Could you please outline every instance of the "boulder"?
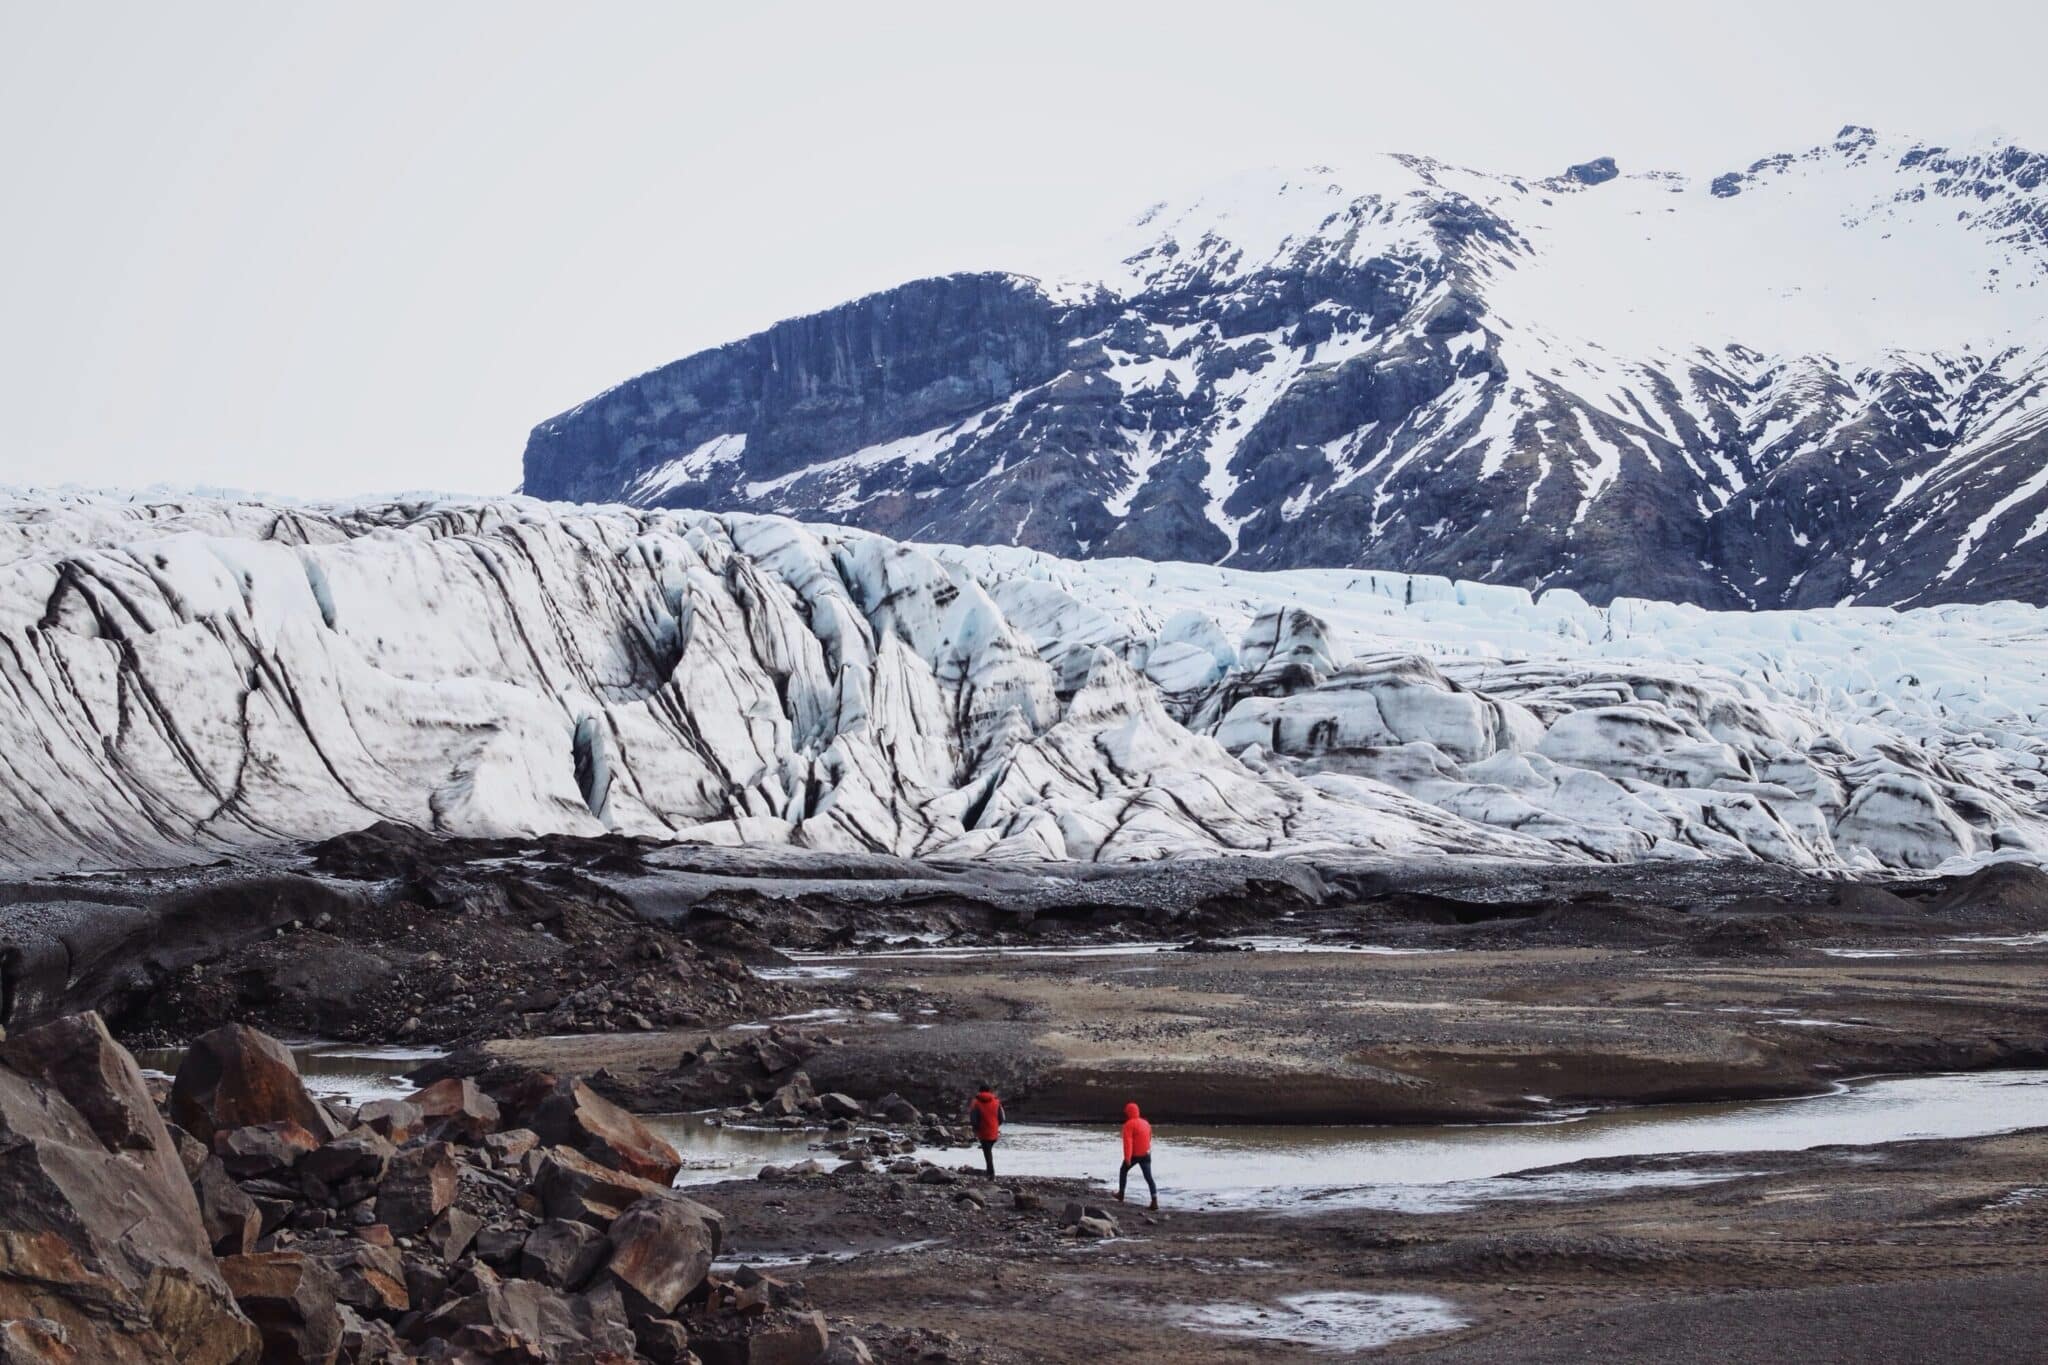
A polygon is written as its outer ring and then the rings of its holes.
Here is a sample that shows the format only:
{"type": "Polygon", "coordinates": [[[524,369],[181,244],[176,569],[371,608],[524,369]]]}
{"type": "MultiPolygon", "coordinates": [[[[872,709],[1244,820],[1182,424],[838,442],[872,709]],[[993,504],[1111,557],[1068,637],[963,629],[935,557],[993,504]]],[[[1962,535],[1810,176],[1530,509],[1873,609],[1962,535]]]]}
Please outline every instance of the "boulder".
{"type": "Polygon", "coordinates": [[[590,1358],[606,1350],[632,1360],[635,1342],[617,1289],[572,1296],[530,1280],[503,1280],[484,1268],[464,1279],[465,1292],[409,1323],[403,1335],[416,1342],[446,1342],[454,1346],[503,1353],[497,1358],[546,1361],[590,1358]]]}
{"type": "Polygon", "coordinates": [[[654,1197],[680,1204],[704,1220],[712,1231],[714,1253],[723,1243],[724,1215],[672,1189],[597,1164],[566,1148],[553,1148],[538,1154],[533,1185],[547,1218],[576,1220],[600,1229],[608,1229],[621,1214],[644,1199],[654,1197]]]}
{"type": "Polygon", "coordinates": [[[211,1154],[210,1148],[175,1125],[166,1123],[166,1128],[174,1144],[181,1162],[189,1179],[196,1180],[202,1167],[211,1154]]]}
{"type": "Polygon", "coordinates": [[[532,1229],[518,1224],[492,1224],[479,1229],[473,1248],[477,1257],[501,1272],[512,1273],[517,1266],[525,1244],[531,1235],[532,1229]]]}
{"type": "Polygon", "coordinates": [[[353,1365],[409,1365],[418,1358],[405,1347],[389,1324],[375,1319],[367,1319],[345,1304],[338,1309],[342,1320],[342,1359],[353,1365]]]}
{"type": "Polygon", "coordinates": [[[437,1136],[474,1145],[480,1143],[499,1127],[501,1115],[498,1103],[479,1089],[474,1080],[467,1077],[448,1077],[433,1083],[409,1096],[406,1102],[420,1109],[430,1132],[437,1136]]]}
{"type": "MultiPolygon", "coordinates": [[[[216,1265],[194,1187],[133,1059],[109,1038],[96,1015],[53,1022],[57,1032],[0,1061],[0,1195],[0,1322],[49,1322],[79,1359],[112,1365],[173,1360],[198,1365],[233,1365],[255,1358],[257,1332],[238,1309],[216,1265]],[[66,1073],[59,1083],[43,1077],[49,1058],[61,1055],[92,1059],[92,1064],[66,1073]]],[[[39,1327],[14,1333],[27,1347],[48,1334],[39,1327]]]]}
{"type": "Polygon", "coordinates": [[[891,1092],[876,1103],[877,1113],[891,1122],[913,1127],[921,1126],[924,1117],[915,1106],[898,1094],[891,1092]]]}
{"type": "Polygon", "coordinates": [[[864,1114],[863,1106],[856,1100],[842,1093],[834,1092],[817,1096],[825,1117],[836,1119],[858,1119],[864,1114]]]}
{"type": "Polygon", "coordinates": [[[784,1310],[757,1317],[691,1318],[690,1347],[705,1365],[817,1365],[828,1349],[830,1339],[822,1313],[784,1310]]]}
{"type": "Polygon", "coordinates": [[[447,1266],[427,1258],[403,1258],[406,1291],[410,1302],[423,1312],[439,1305],[446,1299],[453,1276],[447,1266]]]}
{"type": "Polygon", "coordinates": [[[639,1355],[655,1365],[686,1365],[696,1359],[690,1352],[689,1335],[683,1324],[671,1318],[635,1315],[629,1311],[629,1321],[639,1355]]]}
{"type": "Polygon", "coordinates": [[[482,1220],[476,1215],[455,1205],[444,1208],[421,1236],[426,1245],[445,1263],[453,1265],[467,1251],[482,1227],[482,1220]]]}
{"type": "Polygon", "coordinates": [[[520,1254],[519,1275],[569,1292],[581,1288],[604,1262],[611,1249],[606,1234],[586,1223],[553,1217],[528,1235],[520,1254]]]}
{"type": "Polygon", "coordinates": [[[236,1180],[286,1180],[300,1159],[317,1148],[319,1139],[299,1124],[289,1119],[276,1122],[216,1130],[213,1137],[213,1152],[236,1180]]]}
{"type": "Polygon", "coordinates": [[[298,1251],[285,1251],[224,1258],[219,1267],[239,1306],[261,1332],[263,1365],[332,1365],[341,1349],[342,1321],[337,1307],[339,1284],[335,1274],[319,1261],[298,1251]]]}
{"type": "Polygon", "coordinates": [[[484,1141],[485,1148],[497,1162],[509,1164],[516,1161],[540,1145],[540,1137],[529,1128],[517,1128],[490,1134],[484,1141]]]}
{"type": "Polygon", "coordinates": [[[137,1070],[131,1054],[114,1041],[97,1012],[62,1017],[41,1026],[12,1034],[0,1046],[0,1058],[22,1075],[41,1081],[69,1100],[108,1149],[146,1150],[164,1128],[146,1088],[129,1085],[128,1073],[137,1070]]]}
{"type": "Polygon", "coordinates": [[[667,1187],[601,1165],[568,1148],[554,1147],[528,1155],[534,1163],[532,1189],[546,1218],[574,1219],[603,1230],[640,1198],[664,1193],[667,1187]]]}
{"type": "Polygon", "coordinates": [[[357,1114],[358,1124],[369,1128],[395,1144],[402,1144],[420,1132],[426,1121],[425,1116],[418,1106],[405,1100],[393,1099],[372,1100],[360,1108],[357,1114]]]}
{"type": "Polygon", "coordinates": [[[454,1201],[459,1178],[453,1153],[448,1144],[437,1142],[402,1150],[393,1158],[377,1191],[377,1215],[397,1236],[412,1236],[424,1230],[454,1201]]]}
{"type": "Polygon", "coordinates": [[[217,1130],[286,1121],[296,1123],[322,1141],[340,1135],[340,1126],[307,1091],[288,1048],[271,1037],[243,1025],[229,1024],[209,1032],[192,1043],[178,1069],[171,1095],[171,1118],[201,1141],[210,1143],[217,1130]]]}
{"type": "Polygon", "coordinates": [[[392,1318],[409,1310],[411,1303],[403,1260],[395,1249],[351,1238],[324,1242],[309,1246],[306,1252],[324,1264],[336,1278],[336,1299],[359,1313],[375,1318],[392,1318]]]}
{"type": "Polygon", "coordinates": [[[218,1157],[206,1156],[192,1182],[206,1238],[216,1257],[248,1254],[265,1231],[261,1212],[252,1198],[236,1184],[218,1157]]]}
{"type": "Polygon", "coordinates": [[[358,1126],[342,1136],[301,1156],[296,1168],[301,1180],[311,1176],[334,1188],[360,1179],[374,1185],[383,1179],[396,1153],[393,1143],[370,1127],[358,1126]]]}
{"type": "Polygon", "coordinates": [[[598,1163],[665,1186],[671,1184],[681,1167],[681,1158],[674,1148],[647,1128],[638,1118],[593,1092],[583,1081],[573,1077],[560,1082],[534,1109],[526,1124],[544,1143],[572,1148],[598,1163]]]}
{"type": "Polygon", "coordinates": [[[682,1199],[660,1196],[639,1200],[611,1224],[605,1275],[632,1290],[663,1315],[670,1313],[705,1280],[719,1241],[719,1230],[698,1211],[703,1207],[682,1199]]]}

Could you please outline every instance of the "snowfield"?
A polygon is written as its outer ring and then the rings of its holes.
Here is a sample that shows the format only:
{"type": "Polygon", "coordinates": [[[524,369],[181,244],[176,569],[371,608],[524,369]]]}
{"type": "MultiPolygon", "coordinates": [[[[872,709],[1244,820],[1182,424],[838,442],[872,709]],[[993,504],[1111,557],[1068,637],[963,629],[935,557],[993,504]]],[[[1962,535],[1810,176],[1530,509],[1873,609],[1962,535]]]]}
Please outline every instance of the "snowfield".
{"type": "Polygon", "coordinates": [[[1129,560],[1069,561],[1019,549],[905,545],[878,535],[758,515],[557,506],[523,499],[305,506],[222,500],[0,495],[0,862],[23,870],[161,864],[321,837],[389,818],[456,835],[603,833],[954,858],[1128,860],[1220,852],[1486,855],[1529,860],[1759,859],[1810,869],[1929,869],[2003,856],[2048,859],[2048,609],[2011,605],[1729,613],[1623,598],[1600,610],[1576,596],[1361,569],[1266,572],[1129,560]]]}

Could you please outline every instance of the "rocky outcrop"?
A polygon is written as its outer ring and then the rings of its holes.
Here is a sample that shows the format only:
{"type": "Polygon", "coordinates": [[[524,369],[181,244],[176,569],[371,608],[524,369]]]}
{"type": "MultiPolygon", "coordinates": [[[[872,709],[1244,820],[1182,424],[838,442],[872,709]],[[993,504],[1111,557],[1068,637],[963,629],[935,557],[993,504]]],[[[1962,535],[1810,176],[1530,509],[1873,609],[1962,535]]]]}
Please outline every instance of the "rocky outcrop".
{"type": "Polygon", "coordinates": [[[698,484],[740,458],[759,479],[800,471],[829,456],[908,437],[970,414],[1059,374],[1074,323],[1030,281],[1005,273],[932,278],[785,323],[752,338],[663,367],[542,425],[529,444],[527,480],[552,496],[599,501],[656,470],[667,491],[698,484]],[[746,434],[735,449],[729,434],[746,434]]]}
{"type": "Polygon", "coordinates": [[[134,1060],[109,1037],[97,1016],[88,1013],[10,1037],[0,1071],[0,1319],[30,1321],[71,1355],[53,1351],[50,1358],[158,1365],[253,1365],[258,1352],[257,1331],[240,1311],[215,1261],[196,1197],[168,1127],[158,1115],[134,1060]]]}
{"type": "MultiPolygon", "coordinates": [[[[491,1365],[574,1360],[683,1364],[694,1340],[705,1343],[702,1357],[812,1365],[828,1351],[829,1331],[799,1290],[746,1270],[731,1278],[711,1273],[725,1233],[722,1216],[668,1186],[609,1167],[492,1118],[496,1100],[460,1086],[429,1087],[413,1107],[445,1110],[439,1138],[422,1132],[397,1142],[361,1123],[318,1138],[288,1119],[242,1122],[247,1116],[295,1109],[302,1089],[282,1047],[250,1029],[216,1035],[190,1054],[173,1087],[187,1110],[213,1123],[212,1147],[163,1121],[132,1057],[111,1040],[97,1016],[83,1014],[10,1036],[0,1052],[0,1311],[5,1359],[147,1365],[379,1365],[419,1359],[491,1365]],[[239,1170],[216,1152],[248,1158],[239,1170]]],[[[566,1117],[585,1145],[617,1158],[620,1127],[585,1096],[553,1089],[571,1104],[566,1117]]]]}

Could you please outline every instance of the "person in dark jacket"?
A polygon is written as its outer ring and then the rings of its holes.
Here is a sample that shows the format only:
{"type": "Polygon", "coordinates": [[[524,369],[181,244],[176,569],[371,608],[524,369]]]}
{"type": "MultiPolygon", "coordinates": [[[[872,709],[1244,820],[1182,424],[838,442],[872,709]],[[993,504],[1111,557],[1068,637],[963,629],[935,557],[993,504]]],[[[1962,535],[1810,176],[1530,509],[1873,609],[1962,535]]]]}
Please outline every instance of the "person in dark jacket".
{"type": "Polygon", "coordinates": [[[1000,1137],[1001,1126],[1007,1116],[1002,1104],[989,1083],[984,1082],[970,1103],[968,1111],[969,1122],[983,1154],[989,1179],[996,1178],[992,1151],[1000,1137]]]}
{"type": "Polygon", "coordinates": [[[1128,1174],[1134,1165],[1138,1167],[1143,1175],[1151,1197],[1150,1208],[1155,1211],[1159,1208],[1156,1184],[1153,1177],[1151,1157],[1152,1127],[1141,1115],[1139,1107],[1134,1101],[1125,1105],[1125,1120],[1122,1126],[1123,1161],[1119,1171],[1118,1202],[1124,1202],[1128,1174]]]}

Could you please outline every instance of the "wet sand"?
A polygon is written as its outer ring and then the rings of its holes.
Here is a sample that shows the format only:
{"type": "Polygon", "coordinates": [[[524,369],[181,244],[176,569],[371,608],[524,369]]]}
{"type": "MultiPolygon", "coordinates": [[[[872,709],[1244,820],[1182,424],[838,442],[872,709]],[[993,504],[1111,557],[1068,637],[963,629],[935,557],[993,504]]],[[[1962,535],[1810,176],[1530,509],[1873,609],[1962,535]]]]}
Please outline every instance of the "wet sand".
{"type": "MultiPolygon", "coordinates": [[[[1372,1341],[1300,1340],[1300,1316],[1284,1306],[1305,1296],[1392,1296],[1395,1306],[1432,1303],[1457,1324],[1376,1345],[1388,1354],[1425,1360],[1790,1360],[2027,1359],[2048,1297],[2048,1132],[1657,1164],[1699,1174],[1705,1183],[1564,1199],[1491,1202],[1461,1212],[1141,1212],[1111,1204],[1125,1235],[1099,1244],[1060,1239],[1045,1213],[1011,1211],[998,1194],[985,1212],[959,1201],[950,1187],[892,1186],[885,1177],[822,1178],[796,1186],[734,1181],[702,1192],[731,1215],[738,1247],[762,1237],[808,1241],[827,1256],[797,1271],[826,1310],[873,1322],[916,1322],[975,1343],[968,1360],[1062,1361],[1169,1353],[1174,1360],[1324,1359],[1365,1350],[1372,1341]],[[1196,1309],[1242,1305],[1237,1330],[1263,1327],[1281,1336],[1231,1335],[1196,1309]]],[[[1025,1180],[1053,1205],[1069,1187],[1025,1180]]]]}
{"type": "MultiPolygon", "coordinates": [[[[1661,1103],[1813,1094],[1845,1076],[2048,1065],[2048,948],[1953,942],[1939,956],[1869,959],[1820,955],[1732,961],[1595,948],[1420,953],[1286,952],[891,956],[857,960],[852,978],[817,983],[814,994],[839,1001],[863,993],[926,1001],[883,1021],[855,1012],[832,1031],[845,1042],[805,1063],[817,1087],[871,1099],[891,1091],[948,1112],[978,1079],[997,1079],[1017,1116],[1045,1122],[1101,1120],[1134,1099],[1156,1118],[1176,1122],[1371,1123],[1516,1121],[1562,1106],[1661,1103]]],[[[558,1071],[608,1068],[643,1111],[684,1107],[663,1089],[682,1043],[670,1035],[515,1040],[490,1045],[492,1055],[558,1071]]]]}
{"type": "MultiPolygon", "coordinates": [[[[1015,1121],[1100,1120],[1134,1097],[1158,1123],[1167,1208],[1158,1216],[1110,1203],[1123,1235],[1101,1243],[1063,1237],[1049,1212],[1012,1210],[1005,1189],[1022,1186],[1055,1211],[1066,1199],[1107,1200],[1099,1183],[1007,1177],[982,1210],[943,1187],[878,1174],[706,1185],[702,1196],[733,1214],[736,1255],[818,1256],[798,1272],[824,1307],[857,1320],[955,1333],[953,1359],[1049,1362],[1161,1354],[1185,1362],[1341,1358],[1369,1353],[1426,1360],[1864,1361],[2027,1358],[2048,1309],[2048,1129],[1958,1140],[1886,1142],[1847,1105],[1794,1135],[1815,1150],[1617,1157],[1580,1164],[1511,1192],[1476,1181],[1463,1199],[1307,1199],[1282,1211],[1173,1192],[1174,1124],[1522,1122],[1569,1107],[1709,1102],[1824,1093],[1847,1076],[2038,1066],[2048,1061],[2048,954],[2038,942],[1962,942],[1952,933],[1887,934],[1870,958],[1802,949],[1735,958],[1611,947],[1479,949],[1387,955],[1362,952],[913,954],[839,960],[852,974],[812,983],[841,1043],[805,1061],[818,1087],[871,1098],[893,1090],[935,1107],[986,1075],[999,1080],[1015,1121]],[[896,1004],[879,1019],[855,1002],[885,994],[896,1004]]],[[[491,1054],[557,1070],[606,1065],[623,1093],[657,1109],[680,1042],[660,1036],[515,1040],[491,1045],[491,1054]]],[[[1650,1124],[1713,1114],[1712,1104],[1629,1115],[1650,1124]]],[[[1986,1110],[2030,1115],[1991,1085],[1986,1110]]],[[[1331,1185],[1358,1178],[1335,1157],[1331,1185]]]]}

